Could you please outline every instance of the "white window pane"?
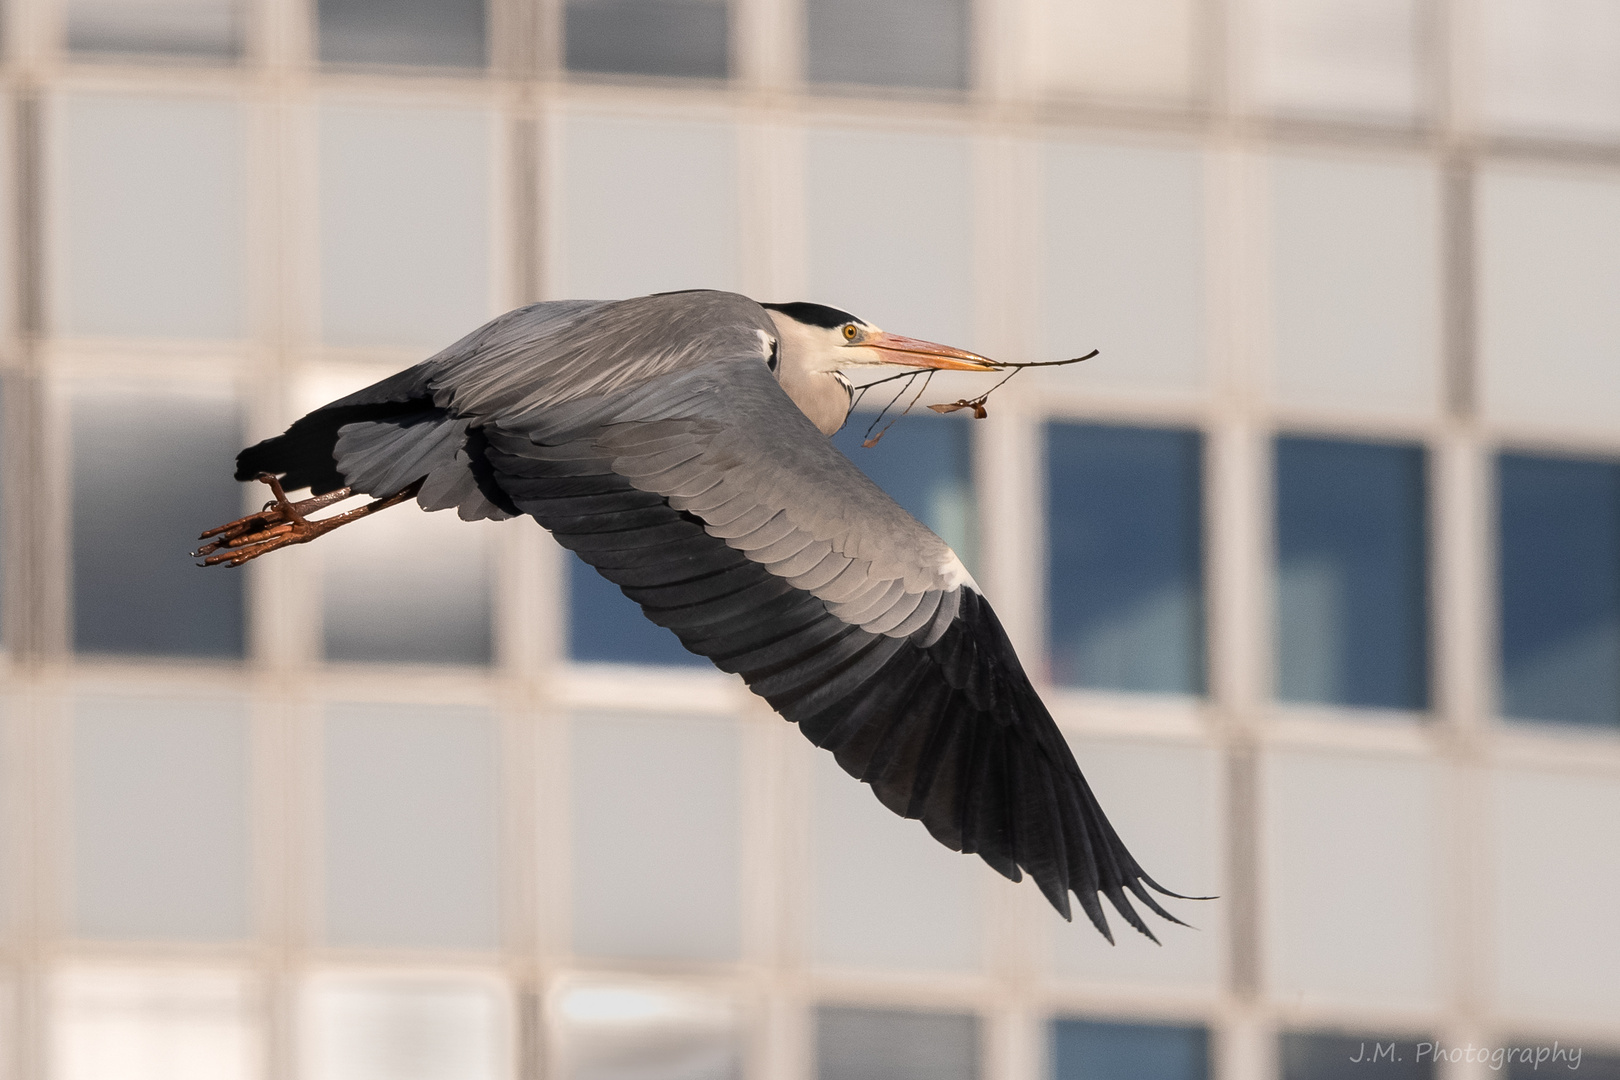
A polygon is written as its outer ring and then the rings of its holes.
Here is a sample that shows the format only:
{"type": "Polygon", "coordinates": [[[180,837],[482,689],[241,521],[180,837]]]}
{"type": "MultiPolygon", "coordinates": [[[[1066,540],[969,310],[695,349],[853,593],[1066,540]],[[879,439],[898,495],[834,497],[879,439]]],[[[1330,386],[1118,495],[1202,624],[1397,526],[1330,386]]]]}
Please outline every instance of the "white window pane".
{"type": "Polygon", "coordinates": [[[724,996],[697,989],[667,986],[647,981],[589,979],[569,981],[552,999],[552,1017],[560,1065],[559,1080],[737,1080],[741,1077],[742,1037],[736,1003],[724,996]]]}
{"type": "Polygon", "coordinates": [[[881,804],[869,788],[844,772],[829,753],[815,751],[812,821],[813,881],[809,914],[813,958],[824,966],[972,970],[981,967],[981,891],[989,879],[1004,880],[976,856],[957,854],[937,842],[917,821],[900,818],[881,804]]]}
{"type": "Polygon", "coordinates": [[[557,296],[609,299],[690,288],[739,289],[739,257],[737,132],[727,124],[571,114],[563,120],[557,296]]]}
{"type": "Polygon", "coordinates": [[[322,337],[328,344],[441,348],[469,332],[493,314],[491,266],[492,122],[487,111],[468,109],[393,109],[332,105],[320,110],[320,256],[322,337]]]}
{"type": "Polygon", "coordinates": [[[51,1049],[54,1080],[253,1080],[262,1075],[263,1039],[257,1023],[258,1008],[248,979],[232,972],[101,968],[72,968],[56,973],[50,984],[51,1049]]]}
{"type": "Polygon", "coordinates": [[[1491,418],[1558,426],[1620,427],[1620,266],[1620,176],[1538,173],[1483,172],[1478,185],[1479,255],[1479,346],[1483,407],[1491,418]]]}
{"type": "Polygon", "coordinates": [[[670,717],[627,717],[583,715],[572,723],[573,941],[577,952],[591,955],[721,960],[736,957],[739,946],[740,733],[734,721],[670,717]]]}
{"type": "Polygon", "coordinates": [[[1101,349],[1101,355],[1076,368],[1042,373],[1054,385],[1170,391],[1197,390],[1205,381],[1205,340],[1203,172],[1199,154],[1177,150],[1103,147],[1053,143],[1044,147],[1042,336],[1040,360],[1062,359],[1101,349]]]}
{"type": "Polygon", "coordinates": [[[245,140],[242,107],[229,102],[75,95],[57,99],[54,199],[56,286],[53,290],[53,319],[59,332],[76,335],[232,338],[245,334],[245,140]]]}
{"type": "Polygon", "coordinates": [[[100,938],[219,940],[246,937],[250,932],[249,730],[243,701],[89,697],[76,702],[73,721],[72,826],[72,926],[79,935],[100,938]]]}
{"type": "Polygon", "coordinates": [[[490,978],[372,978],[327,976],[314,979],[305,987],[302,1011],[304,1020],[303,1075],[310,1080],[506,1080],[513,1075],[513,1021],[508,991],[490,978]]]}
{"type": "Polygon", "coordinates": [[[1253,40],[1257,105],[1270,111],[1398,122],[1412,122],[1424,106],[1418,49],[1421,13],[1420,0],[1260,0],[1256,8],[1253,40]]]}
{"type": "MultiPolygon", "coordinates": [[[[1208,748],[1087,738],[1071,740],[1071,746],[1098,799],[1134,857],[1157,882],[1185,895],[1225,895],[1220,873],[1221,840],[1220,757],[1208,748]]],[[[1163,948],[1129,927],[1107,902],[1103,903],[1118,944],[1110,946],[1077,911],[1072,924],[1057,918],[1045,919],[1052,971],[1063,977],[1099,983],[1216,989],[1225,938],[1221,904],[1165,900],[1171,911],[1198,930],[1191,934],[1173,926],[1154,926],[1163,948]]]]}
{"type": "Polygon", "coordinates": [[[1620,894],[1620,847],[1613,842],[1613,824],[1620,819],[1620,782],[1608,777],[1501,769],[1494,774],[1494,819],[1486,833],[1495,840],[1490,858],[1493,893],[1494,997],[1502,1014],[1538,1018],[1557,1024],[1586,1023],[1608,1025],[1620,1014],[1620,981],[1614,977],[1620,956],[1620,928],[1615,919],[1615,897],[1620,894]]]}
{"type": "Polygon", "coordinates": [[[893,332],[972,349],[972,235],[970,146],[962,139],[936,136],[818,129],[808,134],[807,213],[809,236],[809,295],[795,298],[833,305],[893,332]]]}
{"type": "Polygon", "coordinates": [[[74,387],[70,415],[72,438],[72,570],[74,647],[80,652],[239,658],[244,652],[244,577],[227,569],[199,570],[189,552],[197,547],[200,532],[241,516],[242,488],[233,478],[235,455],[242,445],[239,405],[232,395],[103,381],[74,387]]]}
{"type": "Polygon", "coordinates": [[[1488,127],[1515,133],[1611,137],[1620,133],[1620,4],[1612,0],[1485,0],[1479,5],[1483,52],[1479,84],[1482,115],[1488,127]]]}
{"type": "Polygon", "coordinates": [[[446,706],[348,704],[329,707],[325,722],[324,793],[325,937],[336,945],[492,948],[499,942],[498,879],[499,796],[498,733],[495,720],[485,710],[446,706]]]}
{"type": "Polygon", "coordinates": [[[343,661],[480,664],[491,659],[491,560],[495,523],[461,521],[454,511],[426,513],[413,501],[337,530],[321,544],[326,658],[343,661]]]}
{"type": "Polygon", "coordinates": [[[1270,753],[1262,765],[1262,860],[1265,871],[1263,910],[1268,913],[1267,973],[1271,992],[1279,1001],[1353,1003],[1389,1008],[1428,1007],[1437,1002],[1439,910],[1438,778],[1434,766],[1420,761],[1301,751],[1270,753]]]}
{"type": "Polygon", "coordinates": [[[1040,79],[1048,91],[1174,103],[1188,101],[1196,91],[1199,12],[1195,0],[1046,0],[1041,4],[1037,44],[1040,79]]]}
{"type": "Polygon", "coordinates": [[[241,51],[245,19],[240,0],[70,0],[67,6],[67,45],[73,51],[169,54],[214,57],[233,57],[241,51]]]}
{"type": "Polygon", "coordinates": [[[1439,178],[1431,166],[1415,164],[1278,157],[1270,167],[1271,202],[1274,387],[1280,399],[1292,405],[1433,416],[1440,404],[1439,178]]]}

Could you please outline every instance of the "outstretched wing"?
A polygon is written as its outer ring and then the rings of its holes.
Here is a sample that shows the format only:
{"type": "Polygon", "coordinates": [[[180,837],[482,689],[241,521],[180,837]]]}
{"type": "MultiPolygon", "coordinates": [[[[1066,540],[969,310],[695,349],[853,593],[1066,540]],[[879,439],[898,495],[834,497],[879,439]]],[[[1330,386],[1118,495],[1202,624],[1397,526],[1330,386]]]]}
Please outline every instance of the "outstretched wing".
{"type": "Polygon", "coordinates": [[[1125,894],[1175,922],[1147,890],[1174,896],[1143,873],[1105,817],[1056,725],[1033,689],[995,615],[949,547],[892,501],[821,435],[780,388],[757,356],[710,363],[658,377],[628,391],[485,422],[486,457],[493,481],[517,509],[534,517],[695,652],[736,674],[899,815],[920,819],[934,837],[954,850],[975,853],[1013,881],[1027,871],[1066,918],[1072,891],[1098,930],[1113,940],[1098,897],[1104,895],[1132,926],[1153,937],[1125,894]]]}

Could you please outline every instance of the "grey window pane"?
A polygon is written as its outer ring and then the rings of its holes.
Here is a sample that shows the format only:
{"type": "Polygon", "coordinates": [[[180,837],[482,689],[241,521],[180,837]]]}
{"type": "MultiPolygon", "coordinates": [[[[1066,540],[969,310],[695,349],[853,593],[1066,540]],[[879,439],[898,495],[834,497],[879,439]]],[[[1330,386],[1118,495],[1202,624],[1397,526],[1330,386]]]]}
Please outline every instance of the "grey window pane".
{"type": "Polygon", "coordinates": [[[1204,687],[1201,515],[1201,438],[1196,432],[1083,424],[1051,424],[1047,436],[1048,485],[1047,500],[1049,572],[1048,619],[1052,674],[1057,683],[1109,690],[1198,694],[1204,687]]]}
{"type": "Polygon", "coordinates": [[[1276,441],[1276,491],[1278,696],[1287,701],[1405,709],[1427,708],[1426,550],[1424,452],[1419,448],[1284,436],[1276,441]]]}
{"type": "Polygon", "coordinates": [[[1498,461],[1501,711],[1511,718],[1620,726],[1620,464],[1505,454],[1498,461]]]}
{"type": "Polygon", "coordinates": [[[325,63],[391,64],[480,68],[486,66],[486,10],[484,0],[319,0],[319,57],[325,63]]]}
{"type": "Polygon", "coordinates": [[[1062,1018],[1051,1023],[1052,1080],[1138,1080],[1150,1077],[1154,1080],[1206,1080],[1209,1073],[1207,1029],[1200,1027],[1098,1022],[1062,1018]]]}
{"type": "Polygon", "coordinates": [[[72,733],[72,925],[78,934],[96,938],[218,940],[243,938],[250,933],[249,865],[249,730],[242,702],[168,701],[88,697],[75,704],[72,733]]]}
{"type": "Polygon", "coordinates": [[[72,51],[118,53],[149,53],[213,57],[235,57],[241,52],[244,21],[240,0],[72,0],[67,7],[67,46],[72,51]]]}
{"type": "Polygon", "coordinates": [[[62,97],[52,111],[59,134],[51,192],[55,209],[51,234],[62,287],[51,292],[52,318],[58,332],[74,335],[223,339],[245,336],[247,243],[245,110],[235,102],[83,94],[62,97]]]}
{"type": "Polygon", "coordinates": [[[806,0],[808,47],[807,71],[810,82],[966,90],[969,80],[969,34],[970,12],[968,0],[806,0]]]}
{"type": "Polygon", "coordinates": [[[229,570],[199,570],[189,554],[202,530],[241,516],[241,488],[232,478],[234,456],[242,445],[237,402],[227,397],[169,395],[147,390],[102,386],[77,390],[72,398],[72,574],[75,648],[83,652],[240,657],[244,647],[243,575],[229,570]]]}
{"type": "Polygon", "coordinates": [[[569,615],[569,651],[572,659],[587,662],[607,662],[670,666],[708,666],[708,660],[685,649],[672,631],[652,623],[635,603],[627,598],[617,586],[608,581],[572,553],[565,555],[568,563],[569,615]]]}
{"type": "Polygon", "coordinates": [[[979,1076],[979,1018],[970,1014],[827,1006],[816,1009],[815,1032],[816,1080],[974,1080],[979,1076]]]}
{"type": "Polygon", "coordinates": [[[336,532],[322,544],[323,624],[326,657],[334,661],[487,664],[492,656],[490,548],[496,524],[463,522],[450,510],[427,514],[412,502],[336,532]]]}
{"type": "Polygon", "coordinates": [[[325,843],[325,924],[327,941],[337,945],[490,948],[498,943],[498,738],[495,720],[485,711],[471,708],[351,704],[331,707],[326,718],[324,743],[325,843]]]}
{"type": "Polygon", "coordinates": [[[555,998],[554,1024],[562,1065],[558,1073],[560,1080],[740,1080],[742,1050],[737,1011],[731,1000],[707,990],[665,986],[643,981],[594,980],[573,982],[555,998]]]}
{"type": "Polygon", "coordinates": [[[573,940],[577,952],[598,956],[725,960],[735,958],[739,948],[740,856],[739,732],[733,722],[691,718],[582,716],[572,724],[573,940]]]}
{"type": "Polygon", "coordinates": [[[725,0],[568,0],[565,17],[566,65],[573,71],[724,79],[729,73],[729,19],[725,0]]]}
{"type": "Polygon", "coordinates": [[[971,570],[976,561],[976,506],[974,492],[972,430],[967,419],[926,414],[899,417],[875,447],[862,447],[869,431],[874,435],[886,428],[892,416],[876,424],[878,414],[857,412],[833,438],[834,445],[907,511],[947,541],[971,570]]]}
{"type": "Polygon", "coordinates": [[[1374,1035],[1351,1035],[1287,1032],[1280,1036],[1281,1080],[1360,1080],[1375,1074],[1382,1080],[1430,1080],[1435,1073],[1432,1055],[1418,1055],[1424,1040],[1374,1035]]]}
{"type": "Polygon", "coordinates": [[[1580,1080],[1620,1080],[1620,1055],[1591,1053],[1581,1046],[1572,1047],[1556,1040],[1526,1039],[1502,1047],[1500,1063],[1493,1050],[1491,1065],[1494,1070],[1510,1061],[1508,1053],[1514,1054],[1506,1072],[1508,1080],[1544,1080],[1550,1070],[1569,1072],[1577,1068],[1580,1080]],[[1562,1050],[1563,1056],[1554,1058],[1562,1050]]]}

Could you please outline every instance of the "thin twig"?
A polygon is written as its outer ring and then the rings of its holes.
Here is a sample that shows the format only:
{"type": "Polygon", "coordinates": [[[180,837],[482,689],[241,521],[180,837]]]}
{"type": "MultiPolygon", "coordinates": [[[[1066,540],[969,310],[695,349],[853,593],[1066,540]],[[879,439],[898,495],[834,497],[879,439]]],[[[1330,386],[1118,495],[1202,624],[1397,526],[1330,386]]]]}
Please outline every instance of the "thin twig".
{"type": "MultiPolygon", "coordinates": [[[[871,430],[882,418],[884,414],[880,413],[878,417],[868,429],[862,444],[863,448],[873,448],[899,418],[908,414],[926,390],[929,383],[935,372],[932,368],[926,372],[922,385],[914,396],[911,402],[875,436],[871,436],[871,430]]],[[[890,404],[891,408],[910,386],[909,382],[890,404]]]]}

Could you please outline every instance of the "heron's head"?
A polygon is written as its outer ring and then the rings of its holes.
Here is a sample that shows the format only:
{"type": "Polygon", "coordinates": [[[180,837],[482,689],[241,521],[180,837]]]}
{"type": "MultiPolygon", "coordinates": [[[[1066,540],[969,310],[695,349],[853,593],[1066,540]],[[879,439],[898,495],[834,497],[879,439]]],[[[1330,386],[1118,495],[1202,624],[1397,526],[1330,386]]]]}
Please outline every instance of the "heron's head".
{"type": "Polygon", "coordinates": [[[842,426],[850,410],[853,390],[842,370],[858,367],[901,366],[947,370],[994,371],[999,366],[985,357],[949,346],[889,333],[847,312],[820,304],[798,302],[764,305],[776,326],[779,344],[776,359],[778,381],[793,400],[828,435],[842,426]]]}

